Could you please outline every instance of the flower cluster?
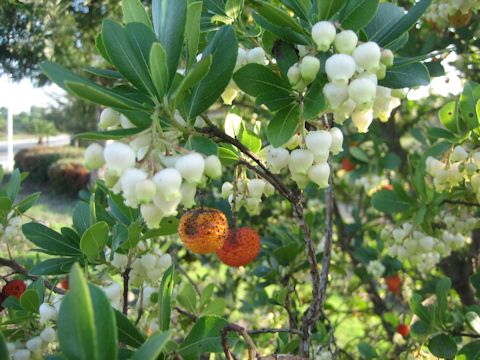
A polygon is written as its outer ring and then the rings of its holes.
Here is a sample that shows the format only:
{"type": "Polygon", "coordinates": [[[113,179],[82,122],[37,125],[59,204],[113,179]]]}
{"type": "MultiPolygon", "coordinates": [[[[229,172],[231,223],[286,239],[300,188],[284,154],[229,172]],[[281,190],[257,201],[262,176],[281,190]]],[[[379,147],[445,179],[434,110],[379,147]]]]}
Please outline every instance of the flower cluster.
{"type": "Polygon", "coordinates": [[[49,344],[53,343],[56,339],[56,331],[51,327],[46,327],[41,331],[39,335],[31,338],[25,342],[18,341],[14,343],[7,343],[7,348],[12,357],[13,360],[26,360],[33,359],[42,358],[43,351],[47,348],[49,344]]]}
{"type": "Polygon", "coordinates": [[[429,271],[443,258],[447,256],[453,251],[462,247],[470,240],[470,235],[472,230],[478,227],[478,221],[474,218],[469,217],[464,214],[453,215],[451,211],[446,213],[446,211],[435,217],[436,227],[441,228],[434,235],[430,235],[419,229],[414,229],[413,225],[409,223],[404,223],[401,227],[397,227],[393,229],[383,229],[381,235],[382,239],[387,243],[387,251],[390,256],[395,257],[402,261],[407,261],[413,266],[422,271],[429,271]]]}
{"type": "MultiPolygon", "coordinates": [[[[190,152],[184,149],[179,150],[178,144],[175,143],[178,131],[173,130],[156,136],[163,141],[160,147],[153,146],[156,139],[152,131],[136,137],[128,144],[120,142],[112,142],[104,148],[98,144],[90,144],[85,153],[85,163],[88,168],[93,169],[106,165],[106,171],[105,182],[115,193],[121,193],[127,206],[135,208],[139,206],[143,217],[150,228],[158,227],[164,217],[177,215],[177,209],[180,204],[187,208],[194,206],[197,187],[204,187],[208,178],[217,179],[221,176],[222,168],[219,158],[215,155],[205,156],[196,152],[190,152]]],[[[110,116],[113,110],[105,109],[102,114],[106,112],[110,116]]]]}
{"type": "Polygon", "coordinates": [[[355,180],[355,186],[362,188],[368,196],[372,195],[376,192],[383,189],[389,189],[391,186],[387,178],[376,175],[367,174],[369,175],[362,176],[355,180]]]}
{"type": "Polygon", "coordinates": [[[223,183],[221,191],[224,198],[228,199],[230,205],[238,211],[243,205],[251,216],[258,214],[260,207],[262,196],[266,196],[267,197],[273,195],[275,190],[271,184],[262,179],[250,179],[245,176],[236,180],[234,184],[227,182],[223,183]]]}
{"type": "Polygon", "coordinates": [[[480,0],[434,0],[428,9],[425,15],[427,21],[439,29],[442,29],[449,25],[462,27],[466,25],[470,21],[472,14],[480,9],[480,0]]]}
{"type": "Polygon", "coordinates": [[[329,130],[317,130],[306,133],[301,141],[300,136],[296,135],[287,143],[282,146],[277,148],[269,146],[265,149],[267,166],[272,173],[279,174],[284,168],[288,168],[291,176],[299,188],[304,189],[310,181],[316,184],[321,188],[327,188],[330,174],[330,167],[327,162],[330,154],[335,155],[339,154],[343,149],[343,134],[339,128],[334,127],[329,130]]]}
{"type": "Polygon", "coordinates": [[[459,145],[457,146],[450,152],[448,157],[446,157],[441,161],[431,156],[426,159],[426,167],[427,173],[431,175],[433,179],[433,184],[436,190],[440,192],[447,191],[456,186],[462,185],[465,180],[469,180],[473,191],[477,194],[477,197],[480,202],[480,173],[476,172],[480,169],[480,151],[473,151],[469,152],[459,145]]]}
{"type": "Polygon", "coordinates": [[[382,263],[381,261],[377,260],[372,260],[374,261],[370,261],[367,266],[367,272],[372,276],[376,278],[380,278],[384,275],[385,271],[385,267],[382,263]]]}
{"type": "Polygon", "coordinates": [[[24,245],[24,236],[21,229],[22,221],[20,217],[12,213],[7,216],[7,220],[4,225],[0,224],[0,238],[2,242],[10,247],[15,247],[24,245]]]}
{"type": "MultiPolygon", "coordinates": [[[[359,133],[367,132],[373,119],[378,118],[382,121],[387,121],[392,110],[401,104],[399,98],[403,97],[403,92],[378,85],[378,80],[385,79],[387,68],[393,65],[394,55],[390,49],[382,49],[374,42],[359,43],[357,34],[350,30],[345,30],[338,33],[334,25],[327,21],[321,21],[314,25],[311,32],[312,38],[320,52],[328,52],[333,46],[334,54],[328,57],[325,64],[325,69],[329,82],[324,86],[323,91],[328,103],[329,111],[333,112],[335,121],[341,125],[350,116],[359,133]]],[[[288,72],[288,79],[293,88],[301,92],[316,78],[321,66],[320,61],[316,56],[306,55],[296,64],[291,67],[288,72]]]]}

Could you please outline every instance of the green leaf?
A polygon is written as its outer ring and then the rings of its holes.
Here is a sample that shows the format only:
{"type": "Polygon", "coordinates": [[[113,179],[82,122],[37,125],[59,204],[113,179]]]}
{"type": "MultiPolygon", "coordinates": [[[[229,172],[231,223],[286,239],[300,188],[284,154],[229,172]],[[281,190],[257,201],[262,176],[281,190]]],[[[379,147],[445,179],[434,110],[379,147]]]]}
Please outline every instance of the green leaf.
{"type": "Polygon", "coordinates": [[[234,81],[242,91],[256,98],[260,97],[261,100],[257,99],[256,103],[259,105],[263,103],[273,111],[272,107],[276,109],[284,108],[294,102],[294,98],[290,95],[290,87],[288,83],[267,67],[259,64],[248,64],[236,72],[233,77],[234,81]]]}
{"type": "Polygon", "coordinates": [[[168,218],[163,218],[158,229],[152,229],[147,231],[144,235],[144,239],[146,239],[154,237],[176,234],[178,229],[178,224],[179,222],[177,218],[173,217],[166,217],[168,218]]]}
{"type": "Polygon", "coordinates": [[[378,43],[381,47],[386,47],[397,39],[410,29],[424,13],[430,4],[431,4],[432,0],[419,0],[409,11],[409,12],[396,21],[392,21],[390,26],[379,34],[378,36],[372,39],[378,43]]]}
{"type": "Polygon", "coordinates": [[[456,101],[452,101],[442,106],[442,107],[439,112],[439,118],[441,123],[449,130],[454,133],[458,133],[459,130],[457,116],[456,101]]]}
{"type": "Polygon", "coordinates": [[[18,213],[22,214],[29,210],[32,206],[34,206],[39,198],[41,193],[40,192],[36,192],[36,193],[31,194],[26,197],[15,205],[16,209],[18,213]]]}
{"type": "Polygon", "coordinates": [[[219,157],[223,165],[227,165],[225,166],[231,165],[235,163],[239,160],[239,152],[232,146],[227,147],[229,146],[224,145],[219,147],[219,157]]]}
{"type": "Polygon", "coordinates": [[[91,284],[88,286],[94,312],[94,317],[98,359],[103,360],[116,359],[118,351],[118,340],[116,328],[117,326],[113,308],[110,304],[110,302],[103,291],[99,288],[91,284]]]}
{"type": "Polygon", "coordinates": [[[172,335],[172,331],[168,331],[164,332],[158,332],[150,336],[141,347],[137,350],[131,360],[156,360],[159,356],[165,346],[172,335]]]}
{"type": "Polygon", "coordinates": [[[326,109],[326,103],[325,98],[322,91],[323,85],[317,82],[311,86],[305,95],[304,102],[304,116],[306,120],[314,119],[323,111],[326,109]]]}
{"type": "Polygon", "coordinates": [[[388,70],[385,78],[379,82],[380,85],[394,89],[407,88],[413,88],[413,87],[429,85],[430,83],[430,77],[429,73],[427,69],[424,64],[418,63],[412,63],[406,65],[394,66],[388,70]]]}
{"type": "Polygon", "coordinates": [[[379,4],[378,10],[376,14],[364,30],[369,40],[375,41],[388,31],[393,23],[400,21],[405,14],[404,9],[391,3],[388,2],[379,4]]]}
{"type": "Polygon", "coordinates": [[[453,358],[457,351],[457,347],[455,342],[452,337],[444,334],[439,334],[430,339],[428,346],[428,348],[432,354],[438,357],[443,358],[453,358]]]}
{"type": "Polygon", "coordinates": [[[77,134],[76,137],[87,140],[111,140],[109,139],[116,140],[123,139],[141,132],[145,129],[143,128],[129,128],[127,129],[118,129],[102,131],[90,132],[86,132],[77,134]]]}
{"type": "Polygon", "coordinates": [[[145,338],[139,331],[130,321],[127,317],[118,310],[114,310],[117,327],[118,333],[118,340],[123,343],[134,348],[138,348],[145,342],[145,338]]]}
{"type": "Polygon", "coordinates": [[[182,80],[178,87],[175,90],[171,97],[172,103],[181,103],[185,96],[187,91],[201,81],[207,74],[209,72],[212,61],[212,56],[201,57],[203,58],[191,68],[182,80]]]}
{"type": "Polygon", "coordinates": [[[0,332],[0,359],[10,359],[10,358],[7,346],[6,340],[2,332],[0,332]]]}
{"type": "Polygon", "coordinates": [[[12,200],[9,199],[11,198],[5,197],[0,197],[0,217],[5,217],[10,213],[12,206],[12,200]]]}
{"type": "Polygon", "coordinates": [[[244,0],[227,0],[225,4],[225,14],[231,18],[234,19],[238,18],[242,12],[242,11],[244,4],[244,0]]]}
{"type": "Polygon", "coordinates": [[[76,204],[73,210],[72,218],[73,222],[73,226],[80,236],[83,235],[86,230],[93,225],[91,218],[92,218],[90,212],[90,206],[84,202],[80,202],[76,204]]]}
{"type": "Polygon", "coordinates": [[[355,147],[351,147],[349,150],[351,156],[360,162],[369,163],[371,160],[365,151],[360,148],[356,146],[355,147]]]}
{"type": "Polygon", "coordinates": [[[469,279],[470,282],[475,289],[476,291],[476,297],[479,298],[480,298],[480,274],[477,273],[470,276],[469,279]]]}
{"type": "Polygon", "coordinates": [[[284,5],[299,17],[304,20],[308,21],[308,17],[307,13],[312,4],[311,5],[311,0],[280,0],[284,5]]]}
{"type": "Polygon", "coordinates": [[[86,280],[83,276],[81,268],[76,263],[72,268],[69,279],[69,290],[63,299],[60,308],[57,321],[57,334],[62,352],[68,358],[82,360],[102,360],[98,356],[94,312],[86,280]]]}
{"type": "Polygon", "coordinates": [[[457,360],[476,360],[480,359],[480,340],[476,340],[467,344],[460,349],[455,358],[457,360]]]}
{"type": "Polygon", "coordinates": [[[83,252],[91,262],[97,260],[101,252],[104,248],[108,241],[109,228],[107,223],[102,221],[95,224],[88,228],[82,236],[80,242],[80,247],[83,252]]]}
{"type": "Polygon", "coordinates": [[[352,30],[357,31],[365,27],[372,19],[375,15],[377,11],[379,4],[379,0],[348,0],[346,5],[341,13],[339,20],[343,29],[348,29],[352,30]]]}
{"type": "Polygon", "coordinates": [[[287,108],[281,110],[275,114],[268,124],[267,131],[267,137],[272,146],[279,147],[289,141],[295,133],[298,126],[299,120],[299,111],[298,107],[295,103],[294,105],[287,108]]]}
{"type": "Polygon", "coordinates": [[[436,294],[437,300],[435,310],[435,319],[440,326],[444,326],[446,319],[446,313],[448,310],[448,301],[447,296],[449,291],[451,287],[451,280],[448,278],[442,278],[437,282],[436,287],[436,294]]]}
{"type": "Polygon", "coordinates": [[[192,119],[207,110],[220,96],[229,83],[236,63],[238,48],[238,42],[234,31],[231,26],[224,26],[218,30],[203,52],[201,57],[206,57],[212,54],[212,62],[208,74],[192,89],[191,94],[188,100],[188,118],[192,119]]]}
{"type": "Polygon", "coordinates": [[[388,213],[399,213],[408,211],[413,209],[413,203],[401,198],[393,191],[386,190],[382,190],[377,192],[372,196],[371,201],[372,206],[377,210],[381,212],[388,213]]]}
{"type": "Polygon", "coordinates": [[[211,301],[206,305],[206,306],[201,312],[201,316],[212,315],[223,316],[225,311],[226,303],[225,305],[225,300],[220,298],[218,298],[211,301]]]}
{"type": "Polygon", "coordinates": [[[187,68],[189,68],[195,61],[198,50],[199,43],[200,37],[200,23],[203,1],[195,1],[189,3],[187,9],[186,26],[185,37],[186,35],[187,57],[187,68]]]}
{"type": "MultiPolygon", "coordinates": [[[[285,29],[289,29],[295,32],[302,34],[309,35],[309,34],[295,19],[291,17],[279,7],[274,5],[269,2],[263,1],[255,2],[255,7],[259,14],[270,22],[285,29]]],[[[336,4],[337,3],[342,1],[336,0],[336,4]]]]}
{"type": "Polygon", "coordinates": [[[38,276],[43,275],[59,275],[64,274],[69,272],[71,266],[75,261],[75,259],[69,258],[54,258],[52,259],[48,259],[37,264],[32,267],[29,272],[30,275],[38,276]]]}
{"type": "Polygon", "coordinates": [[[152,5],[152,15],[155,34],[158,40],[162,45],[166,52],[167,66],[169,75],[168,80],[168,88],[173,80],[178,67],[179,61],[183,46],[186,23],[187,9],[187,0],[181,0],[172,1],[168,0],[153,0],[152,5]]]}
{"type": "Polygon", "coordinates": [[[229,323],[225,319],[214,316],[206,316],[204,317],[200,317],[190,331],[178,350],[178,351],[184,360],[197,360],[202,353],[213,353],[222,351],[220,334],[222,329],[229,323]]]}
{"type": "Polygon", "coordinates": [[[476,109],[478,101],[480,100],[480,85],[474,82],[470,81],[465,84],[464,89],[459,101],[458,110],[459,115],[464,119],[465,124],[467,124],[467,129],[474,129],[479,127],[479,122],[476,109]]]}
{"type": "Polygon", "coordinates": [[[166,59],[166,54],[164,49],[160,43],[157,42],[152,45],[149,57],[149,62],[152,76],[152,80],[157,92],[157,95],[160,101],[164,97],[167,91],[169,82],[169,76],[167,64],[166,59]]]}
{"type": "Polygon", "coordinates": [[[347,0],[316,0],[318,20],[328,20],[332,18],[345,4],[347,0]]]}
{"type": "Polygon", "coordinates": [[[139,0],[122,0],[123,20],[124,23],[128,23],[133,22],[142,23],[152,29],[152,24],[148,15],[145,8],[139,0]]]}
{"type": "Polygon", "coordinates": [[[413,313],[419,317],[424,323],[430,325],[432,321],[433,315],[430,308],[425,307],[422,303],[422,299],[420,295],[416,294],[415,294],[411,297],[410,302],[410,307],[413,313]]]}
{"type": "Polygon", "coordinates": [[[11,174],[8,182],[5,188],[5,191],[8,197],[11,201],[13,203],[19,192],[20,191],[21,177],[20,171],[16,168],[11,174]]]}
{"type": "Polygon", "coordinates": [[[46,252],[53,255],[70,255],[77,256],[81,254],[81,252],[79,248],[66,241],[62,235],[55,231],[39,223],[33,222],[23,224],[22,230],[27,239],[46,252]]]}
{"type": "Polygon", "coordinates": [[[37,293],[34,289],[27,289],[21,296],[19,302],[20,300],[20,305],[27,311],[34,313],[38,313],[39,311],[40,301],[39,297],[37,293]]]}
{"type": "Polygon", "coordinates": [[[470,311],[465,314],[465,318],[470,327],[478,334],[480,334],[480,317],[476,312],[470,311]]]}
{"type": "Polygon", "coordinates": [[[218,145],[212,140],[206,137],[202,136],[194,135],[196,136],[190,136],[187,142],[184,147],[190,150],[196,151],[205,155],[218,155],[218,145]]]}
{"type": "Polygon", "coordinates": [[[150,76],[148,64],[149,59],[150,49],[155,40],[153,32],[145,25],[138,23],[132,23],[127,25],[127,29],[115,22],[107,19],[103,21],[102,30],[102,35],[104,44],[108,54],[113,63],[120,73],[127,79],[137,88],[146,94],[155,95],[155,90],[150,76]]]}
{"type": "Polygon", "coordinates": [[[240,135],[240,139],[241,143],[247,147],[250,151],[254,153],[258,153],[260,150],[262,146],[262,142],[261,138],[257,136],[257,135],[248,131],[247,129],[243,128],[243,129],[240,135]]]}
{"type": "Polygon", "coordinates": [[[121,246],[125,249],[132,249],[137,245],[140,240],[141,234],[141,227],[140,223],[138,221],[131,223],[128,229],[127,236],[127,240],[121,246]]]}
{"type": "Polygon", "coordinates": [[[178,294],[176,298],[176,301],[188,311],[194,313],[196,312],[196,301],[197,295],[194,288],[193,287],[189,282],[186,282],[181,289],[178,294]]]}
{"type": "Polygon", "coordinates": [[[375,349],[369,344],[364,341],[361,341],[358,345],[358,349],[363,359],[371,359],[378,358],[378,355],[375,349]]]}
{"type": "Polygon", "coordinates": [[[287,27],[287,28],[280,26],[276,25],[269,21],[264,17],[255,12],[252,12],[252,16],[256,23],[263,28],[267,30],[279,38],[291,43],[303,45],[309,44],[308,37],[301,34],[287,27]]]}
{"type": "Polygon", "coordinates": [[[160,330],[165,331],[169,329],[170,327],[171,310],[172,306],[171,302],[173,293],[174,281],[174,265],[171,265],[163,275],[159,291],[158,305],[159,311],[159,326],[160,330]]]}

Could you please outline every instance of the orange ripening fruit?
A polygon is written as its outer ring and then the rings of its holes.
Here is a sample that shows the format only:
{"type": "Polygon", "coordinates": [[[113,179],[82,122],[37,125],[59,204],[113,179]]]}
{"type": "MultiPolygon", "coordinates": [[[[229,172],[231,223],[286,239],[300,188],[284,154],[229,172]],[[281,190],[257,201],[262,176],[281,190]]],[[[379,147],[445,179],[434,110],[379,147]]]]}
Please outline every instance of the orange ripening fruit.
{"type": "Polygon", "coordinates": [[[401,285],[402,283],[400,278],[398,275],[395,275],[391,276],[385,277],[385,281],[388,289],[389,291],[395,294],[400,294],[401,290],[401,285]]]}
{"type": "Polygon", "coordinates": [[[224,264],[234,267],[237,267],[247,265],[255,259],[260,251],[260,247],[261,243],[259,234],[253,229],[249,227],[243,227],[236,230],[230,230],[228,236],[225,241],[223,247],[217,250],[217,255],[224,264]]]}
{"type": "Polygon", "coordinates": [[[405,324],[399,324],[396,329],[398,333],[402,335],[404,337],[408,336],[410,329],[409,325],[405,324]]]}
{"type": "Polygon", "coordinates": [[[223,246],[226,237],[228,233],[228,222],[224,213],[216,209],[204,208],[197,208],[187,212],[181,217],[178,229],[179,235],[182,241],[189,250],[198,254],[205,254],[214,252],[223,246]]]}

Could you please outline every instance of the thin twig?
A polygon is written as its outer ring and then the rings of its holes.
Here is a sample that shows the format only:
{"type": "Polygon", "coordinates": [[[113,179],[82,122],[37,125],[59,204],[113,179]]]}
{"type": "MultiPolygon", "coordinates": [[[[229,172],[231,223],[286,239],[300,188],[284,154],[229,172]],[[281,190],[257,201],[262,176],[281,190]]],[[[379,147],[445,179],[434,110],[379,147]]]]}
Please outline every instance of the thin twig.
{"type": "Polygon", "coordinates": [[[129,283],[129,276],[130,272],[132,269],[130,265],[130,260],[125,270],[122,274],[123,282],[123,308],[122,310],[124,315],[127,315],[128,311],[128,303],[129,283]]]}
{"type": "MultiPolygon", "coordinates": [[[[23,275],[27,277],[32,280],[38,280],[38,277],[29,275],[28,271],[21,265],[15,261],[13,260],[9,260],[4,258],[0,258],[0,267],[8,267],[15,271],[15,272],[23,275]]],[[[55,293],[63,295],[65,292],[64,290],[53,285],[48,281],[44,279],[44,283],[47,288],[55,292],[55,293]]]]}

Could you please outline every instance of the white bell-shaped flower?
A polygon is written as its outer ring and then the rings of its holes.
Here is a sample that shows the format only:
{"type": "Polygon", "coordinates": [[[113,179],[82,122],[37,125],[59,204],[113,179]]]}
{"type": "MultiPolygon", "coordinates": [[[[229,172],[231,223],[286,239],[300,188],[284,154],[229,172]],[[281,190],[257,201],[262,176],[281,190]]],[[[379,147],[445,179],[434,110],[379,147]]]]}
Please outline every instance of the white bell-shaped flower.
{"type": "Polygon", "coordinates": [[[287,77],[289,81],[289,83],[293,86],[297,84],[302,80],[302,76],[299,65],[298,64],[294,64],[294,65],[290,67],[287,73],[287,77]]]}
{"type": "Polygon", "coordinates": [[[125,144],[118,142],[114,142],[107,145],[104,150],[104,156],[105,162],[108,168],[108,172],[113,175],[120,176],[126,169],[135,167],[136,159],[135,151],[129,146],[125,144]]]}
{"type": "Polygon", "coordinates": [[[195,197],[197,188],[195,184],[187,183],[189,182],[183,182],[180,188],[181,196],[181,204],[186,208],[190,208],[194,206],[195,204],[195,197]]]}
{"type": "Polygon", "coordinates": [[[261,198],[263,194],[265,188],[266,182],[262,179],[251,179],[247,184],[248,192],[251,197],[256,198],[261,198]]]}
{"type": "Polygon", "coordinates": [[[393,52],[389,49],[383,49],[381,53],[381,63],[385,65],[386,67],[390,67],[393,66],[394,60],[394,56],[393,52]]]}
{"type": "Polygon", "coordinates": [[[307,134],[305,138],[306,147],[315,155],[323,154],[328,153],[332,143],[332,136],[330,132],[326,130],[319,130],[315,131],[312,131],[307,134]]]}
{"type": "Polygon", "coordinates": [[[222,165],[220,159],[215,155],[211,155],[206,157],[205,162],[205,170],[204,168],[205,175],[212,179],[217,179],[221,177],[222,173],[222,165]]]}
{"type": "Polygon", "coordinates": [[[358,37],[354,31],[350,30],[345,30],[338,33],[335,37],[334,44],[337,52],[344,54],[352,54],[356,47],[358,42],[358,37]]]}
{"type": "Polygon", "coordinates": [[[468,158],[468,154],[467,152],[462,146],[458,145],[453,149],[451,156],[450,157],[450,161],[455,162],[459,162],[464,161],[468,158]]]}
{"type": "Polygon", "coordinates": [[[120,179],[121,187],[123,192],[126,197],[132,196],[136,196],[135,187],[138,182],[144,180],[148,177],[148,174],[142,170],[135,168],[128,168],[122,175],[120,179]]]}
{"type": "Polygon", "coordinates": [[[323,93],[325,96],[331,110],[335,110],[339,108],[348,98],[348,85],[344,84],[336,83],[327,83],[323,89],[323,93]]]}
{"type": "Polygon", "coordinates": [[[154,204],[161,210],[165,217],[166,216],[175,216],[177,213],[177,208],[180,203],[182,199],[181,193],[174,197],[169,200],[167,200],[162,196],[160,196],[157,192],[157,194],[153,199],[154,204]]]}
{"type": "Polygon", "coordinates": [[[169,200],[176,198],[180,195],[180,187],[182,183],[182,177],[180,173],[177,169],[171,168],[163,169],[154,175],[153,180],[157,187],[156,194],[162,197],[168,201],[169,200]]]}
{"type": "Polygon", "coordinates": [[[268,168],[274,173],[278,174],[284,168],[288,165],[289,159],[289,153],[287,149],[281,148],[276,148],[269,146],[266,151],[266,160],[268,168]]]}
{"type": "Polygon", "coordinates": [[[247,51],[244,49],[240,47],[238,49],[236,64],[236,67],[237,69],[246,64],[247,62],[247,51]]]}
{"type": "Polygon", "coordinates": [[[205,167],[205,163],[204,159],[200,154],[196,153],[191,153],[181,157],[181,158],[176,161],[175,167],[186,181],[196,184],[200,183],[204,172],[205,167]]]}
{"type": "Polygon", "coordinates": [[[125,115],[121,114],[119,119],[121,127],[124,129],[128,129],[136,127],[135,126],[125,115]]]}
{"type": "Polygon", "coordinates": [[[51,320],[55,320],[57,315],[57,310],[51,305],[47,303],[42,303],[39,308],[40,322],[40,323],[44,324],[51,320]]]}
{"type": "Polygon", "coordinates": [[[353,124],[357,127],[357,131],[360,133],[364,133],[368,132],[368,129],[370,125],[373,120],[373,112],[372,110],[369,110],[365,111],[356,111],[351,115],[353,124]]]}
{"type": "Polygon", "coordinates": [[[336,33],[336,28],[331,22],[327,21],[320,21],[315,24],[312,28],[312,33],[311,31],[312,38],[314,42],[317,46],[317,50],[324,52],[328,50],[335,39],[336,33]]]}
{"type": "Polygon", "coordinates": [[[247,55],[247,62],[250,63],[254,63],[261,64],[261,65],[265,64],[266,57],[265,52],[262,47],[254,47],[256,48],[249,49],[247,55]]]}
{"type": "Polygon", "coordinates": [[[342,131],[338,128],[336,127],[332,127],[329,131],[331,135],[332,139],[331,147],[330,148],[330,152],[334,155],[336,155],[343,151],[343,139],[344,139],[342,131]]]}
{"type": "Polygon", "coordinates": [[[310,150],[304,149],[296,149],[291,152],[289,159],[288,166],[290,171],[292,175],[295,174],[301,174],[306,175],[308,170],[312,166],[314,159],[314,154],[310,150]]]}
{"type": "Polygon", "coordinates": [[[350,55],[340,54],[335,54],[327,59],[325,67],[325,70],[330,81],[336,83],[347,84],[350,79],[352,78],[355,73],[356,68],[356,64],[354,60],[350,55]]]}
{"type": "Polygon", "coordinates": [[[429,174],[434,177],[436,177],[439,173],[445,169],[445,164],[431,156],[428,156],[426,160],[426,169],[429,174]]]}
{"type": "Polygon", "coordinates": [[[308,171],[308,178],[313,182],[319,186],[321,188],[325,188],[329,186],[330,166],[326,163],[319,163],[319,164],[312,165],[308,171]]]}
{"type": "Polygon", "coordinates": [[[162,219],[164,216],[162,212],[156,205],[152,204],[142,204],[140,208],[140,211],[142,216],[146,223],[149,228],[158,228],[162,219]]]}
{"type": "Polygon", "coordinates": [[[368,72],[375,73],[380,65],[381,51],[380,47],[374,42],[368,42],[360,45],[355,49],[353,53],[353,57],[356,63],[359,68],[364,69],[368,72]]]}
{"type": "Polygon", "coordinates": [[[120,114],[116,111],[110,108],[106,108],[101,111],[98,127],[102,130],[105,130],[110,127],[119,125],[120,118],[120,114]]]}
{"type": "Polygon", "coordinates": [[[43,343],[42,339],[38,336],[37,336],[30,339],[26,342],[26,348],[31,351],[33,352],[37,352],[41,350],[43,345],[43,343]]]}
{"type": "Polygon", "coordinates": [[[31,358],[31,351],[27,349],[18,349],[13,352],[13,360],[30,360],[31,358]]]}
{"type": "Polygon", "coordinates": [[[136,198],[139,203],[147,203],[151,201],[155,195],[157,190],[157,186],[153,181],[149,179],[145,179],[145,180],[138,181],[135,185],[135,192],[136,198]]]}
{"type": "Polygon", "coordinates": [[[313,56],[309,55],[306,55],[302,60],[299,66],[302,77],[302,78],[306,84],[308,84],[314,81],[320,69],[320,63],[319,59],[313,56]]]}
{"type": "Polygon", "coordinates": [[[231,195],[233,194],[233,185],[229,182],[224,182],[221,189],[222,196],[223,198],[227,198],[231,195]]]}
{"type": "Polygon", "coordinates": [[[51,327],[46,327],[45,329],[41,331],[40,336],[41,338],[45,343],[49,343],[55,341],[56,337],[56,331],[51,327]]]}
{"type": "Polygon", "coordinates": [[[371,81],[367,79],[354,79],[350,84],[348,90],[349,97],[357,104],[357,110],[364,110],[368,109],[372,107],[375,99],[376,93],[376,85],[371,81]]]}
{"type": "Polygon", "coordinates": [[[87,169],[92,170],[100,168],[105,164],[105,161],[103,153],[104,153],[104,148],[100,145],[96,143],[92,143],[86,148],[84,156],[84,164],[87,169]]]}

